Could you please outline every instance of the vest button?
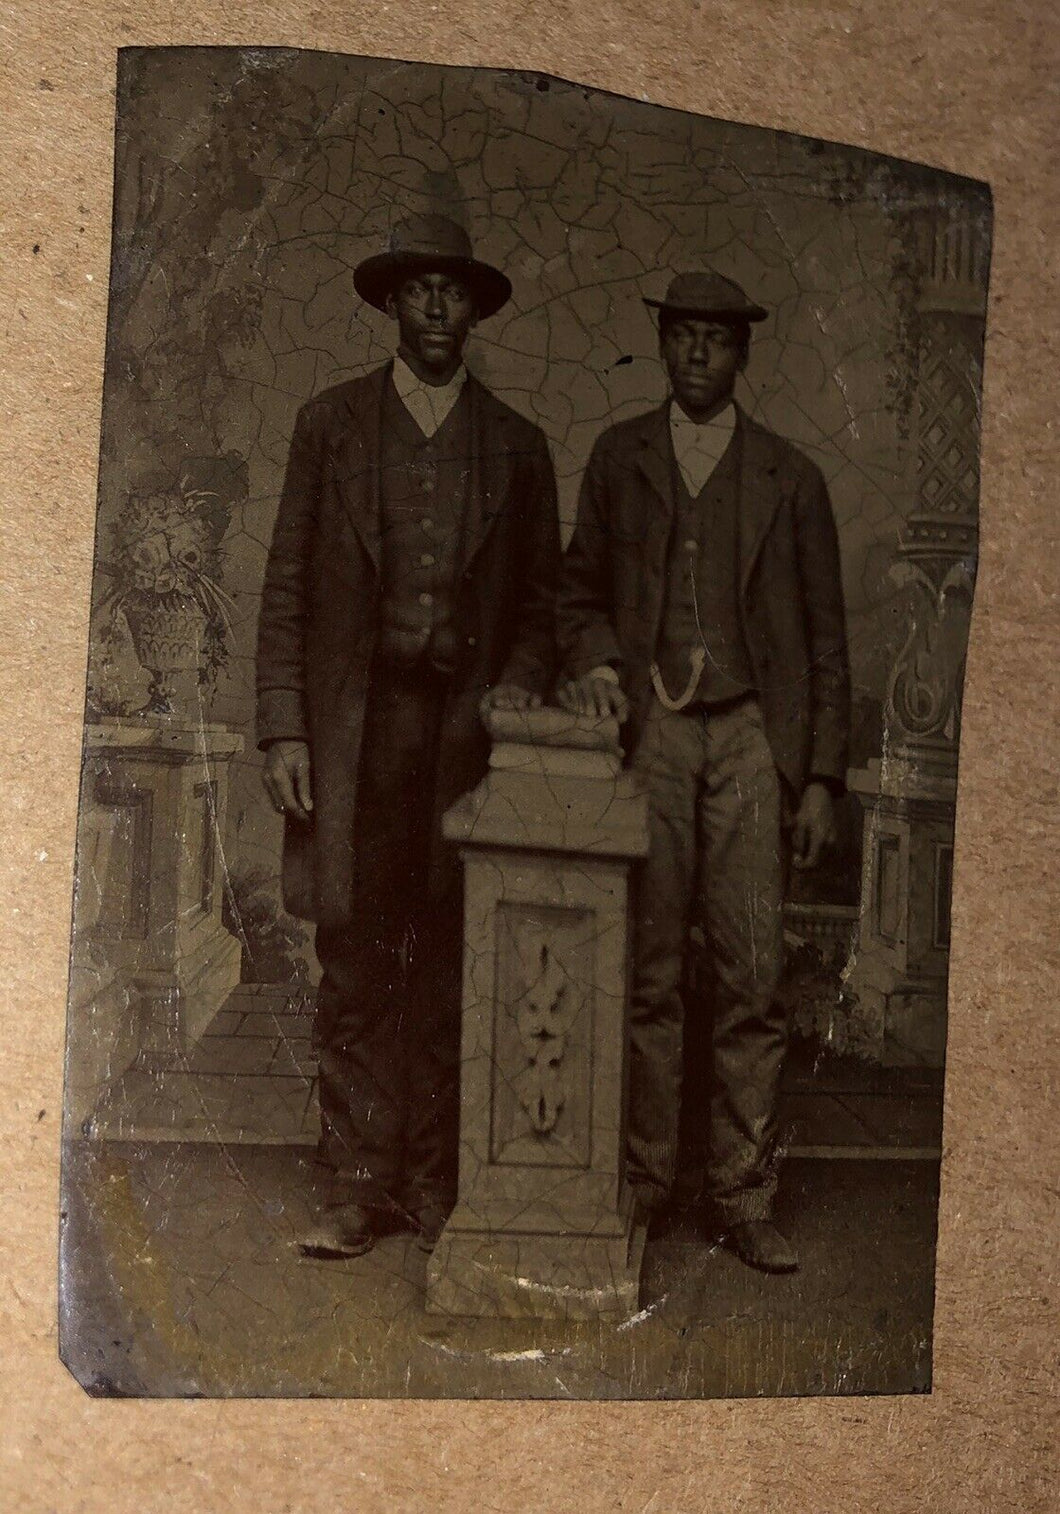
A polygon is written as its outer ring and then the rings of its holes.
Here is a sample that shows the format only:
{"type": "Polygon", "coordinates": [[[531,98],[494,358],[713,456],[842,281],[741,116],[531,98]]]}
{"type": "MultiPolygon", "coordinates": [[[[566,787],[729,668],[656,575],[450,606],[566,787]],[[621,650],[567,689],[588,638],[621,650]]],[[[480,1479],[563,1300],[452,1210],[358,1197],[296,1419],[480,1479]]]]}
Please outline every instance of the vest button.
{"type": "Polygon", "coordinates": [[[423,530],[428,533],[433,530],[433,519],[428,516],[423,518],[422,518],[420,523],[423,530]]]}
{"type": "Polygon", "coordinates": [[[425,567],[430,567],[436,564],[436,560],[435,556],[429,553],[422,553],[419,559],[420,566],[425,567]]]}
{"type": "Polygon", "coordinates": [[[418,596],[420,604],[425,607],[430,607],[434,601],[434,596],[428,592],[423,592],[418,596]]]}

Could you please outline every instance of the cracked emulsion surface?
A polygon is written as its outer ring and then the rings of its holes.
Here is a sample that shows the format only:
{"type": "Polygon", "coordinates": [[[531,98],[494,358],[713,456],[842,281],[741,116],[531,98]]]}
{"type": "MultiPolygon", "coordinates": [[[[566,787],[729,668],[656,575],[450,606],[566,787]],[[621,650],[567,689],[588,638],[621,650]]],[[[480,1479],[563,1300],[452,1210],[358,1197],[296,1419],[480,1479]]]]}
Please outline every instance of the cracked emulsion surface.
{"type": "MultiPolygon", "coordinates": [[[[376,366],[393,353],[391,324],[355,297],[351,270],[406,213],[438,207],[467,224],[479,255],[506,270],[515,288],[511,304],[472,333],[467,363],[487,385],[546,431],[557,472],[564,532],[572,525],[580,474],[600,430],[664,398],[654,324],[640,297],[660,295],[672,271],[712,262],[770,309],[736,396],[748,411],[804,450],[824,471],[840,531],[856,703],[855,756],[878,754],[882,698],[907,626],[889,569],[909,497],[909,247],[902,217],[941,182],[861,152],[647,106],[535,78],[282,51],[172,50],[128,55],[119,94],[114,265],[100,472],[100,551],[124,497],[207,459],[226,515],[222,564],[233,624],[204,718],[250,734],[254,639],[261,580],[294,414],[311,394],[376,366]]],[[[805,1260],[797,1280],[762,1280],[680,1230],[648,1252],[643,1310],[616,1324],[430,1320],[422,1313],[422,1258],[401,1239],[344,1265],[299,1262],[289,1246],[311,1203],[314,1111],[306,982],[314,973],[308,933],[274,916],[280,831],[261,790],[259,756],[251,739],[232,763],[226,834],[217,838],[234,885],[232,921],[267,980],[272,955],[297,988],[240,990],[190,1058],[131,1078],[112,1136],[150,1128],[166,1142],[74,1143],[66,1165],[63,1297],[66,1359],[99,1392],[461,1394],[645,1396],[911,1390],[928,1384],[936,1170],[927,1163],[793,1163],[783,1199],[805,1260]]],[[[119,714],[142,705],[147,681],[123,636],[103,638],[95,621],[89,691],[99,710],[119,714]]],[[[851,851],[822,886],[843,903],[857,896],[857,859],[851,851]]]]}

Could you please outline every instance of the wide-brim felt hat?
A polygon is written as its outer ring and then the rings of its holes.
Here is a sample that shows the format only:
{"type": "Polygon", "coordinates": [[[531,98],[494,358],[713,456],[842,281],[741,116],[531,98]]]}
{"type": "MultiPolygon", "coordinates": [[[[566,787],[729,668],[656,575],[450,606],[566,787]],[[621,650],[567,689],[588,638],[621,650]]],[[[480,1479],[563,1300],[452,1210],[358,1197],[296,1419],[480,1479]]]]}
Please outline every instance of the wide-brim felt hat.
{"type": "Polygon", "coordinates": [[[478,316],[484,319],[496,313],[510,298],[513,289],[509,280],[499,269],[475,258],[468,233],[451,219],[436,213],[407,218],[392,229],[387,250],[364,260],[354,269],[354,286],[364,300],[378,309],[385,311],[388,298],[405,279],[419,272],[442,272],[456,276],[468,284],[474,297],[478,316]]]}
{"type": "Polygon", "coordinates": [[[758,322],[767,318],[768,310],[752,301],[738,284],[713,271],[701,271],[678,274],[672,278],[663,300],[644,298],[645,305],[662,312],[721,321],[739,321],[758,322]]]}

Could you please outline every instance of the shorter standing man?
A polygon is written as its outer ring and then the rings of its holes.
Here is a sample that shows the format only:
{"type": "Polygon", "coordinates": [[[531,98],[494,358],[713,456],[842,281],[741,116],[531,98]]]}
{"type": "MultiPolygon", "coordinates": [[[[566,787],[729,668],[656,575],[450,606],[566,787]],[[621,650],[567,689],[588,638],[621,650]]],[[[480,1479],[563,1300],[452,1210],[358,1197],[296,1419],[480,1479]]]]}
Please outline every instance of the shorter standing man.
{"type": "Polygon", "coordinates": [[[710,271],[676,276],[658,308],[660,349],[673,393],[663,407],[610,428],[596,442],[583,482],[577,524],[565,561],[559,600],[559,639],[566,677],[558,698],[567,708],[629,722],[627,747],[649,793],[650,852],[640,875],[635,913],[628,1152],[630,1181],[649,1214],[664,1205],[673,1184],[680,1112],[684,1012],[707,1015],[711,1007],[682,996],[691,927],[703,931],[716,981],[709,1094],[690,1120],[704,1143],[705,1182],[715,1221],[743,1261],[769,1272],[793,1271],[798,1257],[771,1220],[777,1177],[777,1104],[789,1026],[776,998],[783,957],[782,915],[788,864],[810,869],[834,835],[833,803],[846,781],[850,693],[837,535],[825,485],[816,466],[784,440],[752,421],[733,401],[735,382],[747,363],[751,324],[767,316],[737,285],[710,271]]]}

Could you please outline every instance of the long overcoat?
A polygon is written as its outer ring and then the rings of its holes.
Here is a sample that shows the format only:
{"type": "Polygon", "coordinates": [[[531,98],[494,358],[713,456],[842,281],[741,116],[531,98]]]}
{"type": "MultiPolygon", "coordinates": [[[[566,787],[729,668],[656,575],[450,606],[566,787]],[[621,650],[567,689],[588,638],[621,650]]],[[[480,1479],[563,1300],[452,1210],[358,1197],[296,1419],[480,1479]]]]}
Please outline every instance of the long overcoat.
{"type": "MultiPolygon", "coordinates": [[[[838,538],[826,486],[818,467],[792,445],[751,419],[737,406],[740,455],[737,564],[718,563],[718,572],[738,572],[740,615],[774,761],[798,798],[810,777],[822,778],[840,790],[846,782],[851,700],[838,538]]],[[[668,405],[610,427],[597,441],[584,476],[575,531],[565,558],[558,604],[559,653],[567,676],[577,677],[602,664],[616,668],[632,708],[626,750],[633,751],[652,695],[651,670],[664,609],[669,545],[675,497],[668,405]]]]}
{"type": "MultiPolygon", "coordinates": [[[[279,738],[307,740],[310,750],[314,812],[309,825],[288,817],[284,836],[283,897],[289,912],[328,925],[343,925],[351,918],[357,823],[357,786],[369,669],[381,624],[380,432],[384,393],[392,364],[310,399],[297,416],[263,587],[257,655],[257,737],[262,747],[279,738]]],[[[441,811],[484,776],[489,747],[478,710],[482,694],[497,682],[512,681],[544,696],[553,677],[555,592],[561,550],[554,473],[543,433],[470,377],[471,428],[467,512],[454,613],[460,653],[447,698],[440,739],[434,834],[441,811]]]]}

